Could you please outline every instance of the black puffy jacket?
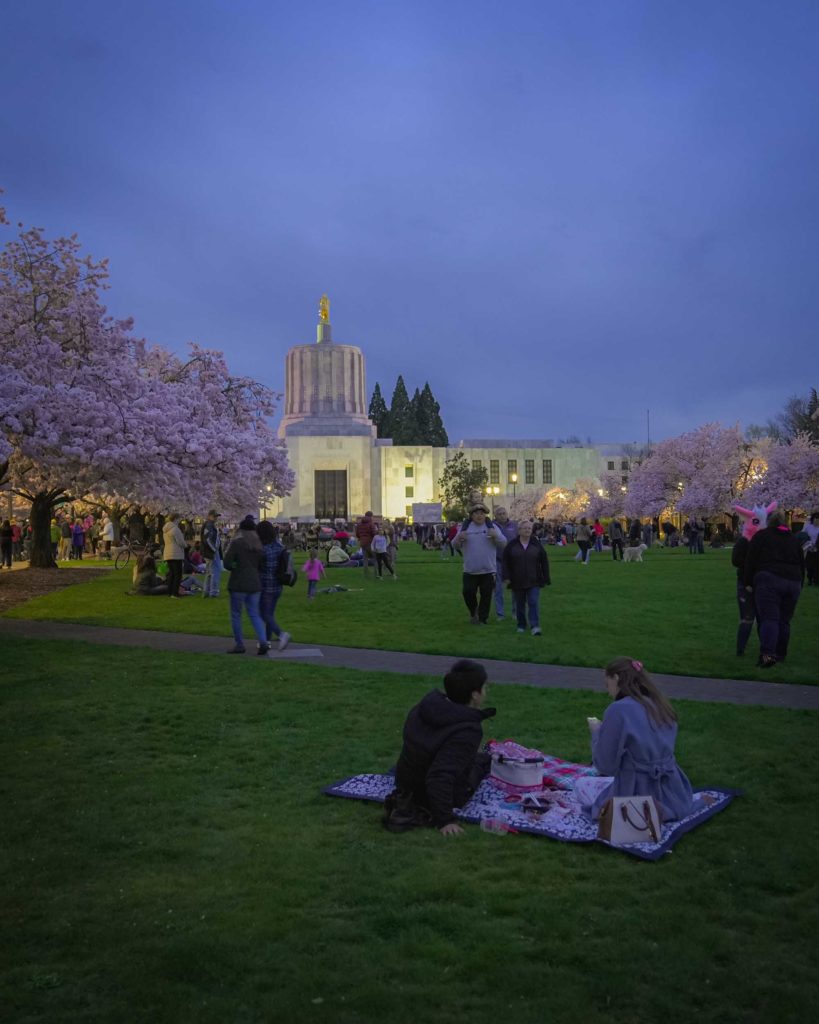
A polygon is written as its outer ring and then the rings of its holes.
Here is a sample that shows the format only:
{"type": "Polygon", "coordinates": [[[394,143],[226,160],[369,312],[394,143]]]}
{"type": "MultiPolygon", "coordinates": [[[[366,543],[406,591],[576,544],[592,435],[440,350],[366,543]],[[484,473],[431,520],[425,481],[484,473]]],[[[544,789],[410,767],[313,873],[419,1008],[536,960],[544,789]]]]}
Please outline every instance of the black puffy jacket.
{"type": "Polygon", "coordinates": [[[432,690],[408,713],[403,732],[403,745],[396,771],[396,784],[399,790],[412,794],[415,804],[429,810],[434,825],[439,828],[455,820],[452,808],[463,806],[470,794],[473,763],[482,739],[482,721],[496,714],[494,707],[483,710],[455,703],[439,690],[432,690]]]}

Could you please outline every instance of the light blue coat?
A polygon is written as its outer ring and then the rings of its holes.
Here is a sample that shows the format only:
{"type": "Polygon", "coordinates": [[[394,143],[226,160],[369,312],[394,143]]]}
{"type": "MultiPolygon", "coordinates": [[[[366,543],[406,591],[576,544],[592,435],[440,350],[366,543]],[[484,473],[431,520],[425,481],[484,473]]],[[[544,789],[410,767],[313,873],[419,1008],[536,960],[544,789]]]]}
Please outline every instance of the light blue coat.
{"type": "Polygon", "coordinates": [[[611,796],[653,796],[662,810],[664,821],[684,818],[692,810],[693,800],[691,783],[676,762],[674,754],[678,725],[659,726],[650,718],[644,706],[629,696],[612,702],[605,712],[601,725],[592,736],[592,752],[594,766],[602,776],[613,776],[613,783],[600,793],[591,808],[592,818],[597,818],[603,805],[611,796]]]}

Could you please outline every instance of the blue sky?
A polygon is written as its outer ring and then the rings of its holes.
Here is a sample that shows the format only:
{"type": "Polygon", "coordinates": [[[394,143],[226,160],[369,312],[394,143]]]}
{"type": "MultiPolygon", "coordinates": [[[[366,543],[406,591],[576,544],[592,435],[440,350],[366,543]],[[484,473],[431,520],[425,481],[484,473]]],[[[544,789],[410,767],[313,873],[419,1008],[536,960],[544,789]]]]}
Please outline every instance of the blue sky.
{"type": "Polygon", "coordinates": [[[225,350],[231,367],[281,390],[287,348],[314,340],[318,297],[328,291],[335,339],[363,347],[370,388],[379,380],[388,400],[399,371],[411,389],[429,379],[453,442],[463,437],[544,438],[575,434],[599,442],[644,440],[649,407],[654,440],[712,421],[754,423],[775,414],[789,396],[817,385],[819,294],[819,5],[813,2],[503,0],[371,2],[146,2],[29,0],[2,8],[0,184],[12,219],[43,226],[50,235],[77,232],[89,253],[111,258],[110,310],[134,317],[139,334],[178,351],[188,339],[225,350]]]}

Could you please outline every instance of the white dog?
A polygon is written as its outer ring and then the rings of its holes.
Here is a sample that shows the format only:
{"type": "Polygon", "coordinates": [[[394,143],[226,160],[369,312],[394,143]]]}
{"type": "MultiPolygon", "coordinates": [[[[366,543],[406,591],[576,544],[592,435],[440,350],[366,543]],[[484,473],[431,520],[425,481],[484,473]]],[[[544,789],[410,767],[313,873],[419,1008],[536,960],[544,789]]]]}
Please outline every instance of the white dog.
{"type": "Polygon", "coordinates": [[[642,556],[643,552],[647,550],[647,545],[642,543],[636,546],[625,547],[623,561],[634,562],[643,562],[642,556]]]}

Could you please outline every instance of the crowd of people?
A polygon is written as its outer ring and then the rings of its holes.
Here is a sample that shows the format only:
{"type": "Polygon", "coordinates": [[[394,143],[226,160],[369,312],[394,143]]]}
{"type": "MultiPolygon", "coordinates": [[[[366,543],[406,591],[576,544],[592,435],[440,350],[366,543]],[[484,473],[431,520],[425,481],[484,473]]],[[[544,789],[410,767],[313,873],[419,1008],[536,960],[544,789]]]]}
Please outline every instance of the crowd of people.
{"type": "MultiPolygon", "coordinates": [[[[223,572],[228,569],[235,653],[244,649],[240,626],[243,611],[252,622],[261,654],[288,635],[275,621],[275,608],[282,589],[277,561],[307,544],[308,557],[302,569],[307,581],[308,600],[313,600],[328,569],[362,569],[362,576],[397,581],[398,542],[413,540],[425,549],[436,548],[443,558],[462,558],[462,596],[473,625],[487,625],[494,604],[495,619],[505,619],[507,590],[517,631],[540,637],[540,592],[552,584],[547,547],[576,544],[576,560],[587,567],[593,554],[623,560],[630,550],[660,544],[676,547],[682,538],[691,554],[703,554],[706,539],[714,548],[724,545],[726,533],[691,515],[680,529],[668,522],[595,518],[563,523],[511,519],[505,506],[491,510],[476,491],[464,522],[409,525],[376,518],[370,510],[355,523],[257,524],[249,515],[235,528],[221,522],[215,509],[200,524],[172,513],[163,520],[144,522],[144,532],[157,543],[146,543],[133,571],[133,592],[138,595],[180,597],[199,593],[205,599],[219,597],[223,572]],[[263,556],[265,565],[249,564],[263,556]]],[[[797,533],[773,507],[753,512],[738,507],[745,518],[743,533],[731,551],[736,570],[739,613],[736,650],[742,656],[756,624],[760,642],[759,666],[768,668],[787,659],[790,626],[802,586],[819,585],[819,513],[814,513],[797,533]]],[[[51,542],[54,559],[111,558],[128,540],[128,523],[107,516],[75,515],[69,507],[51,521],[51,542]]],[[[31,523],[10,518],[0,522],[0,564],[5,569],[29,557],[31,523]]]]}

